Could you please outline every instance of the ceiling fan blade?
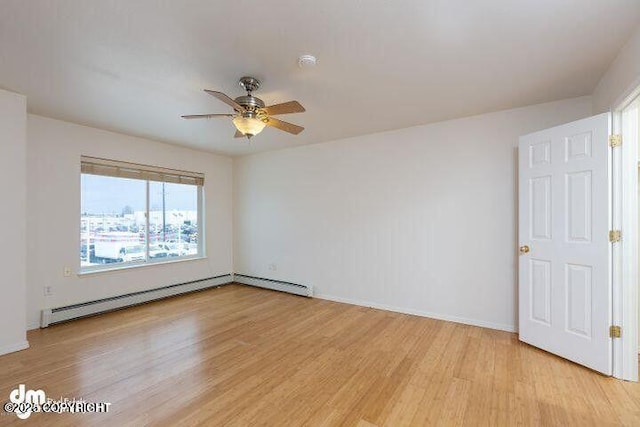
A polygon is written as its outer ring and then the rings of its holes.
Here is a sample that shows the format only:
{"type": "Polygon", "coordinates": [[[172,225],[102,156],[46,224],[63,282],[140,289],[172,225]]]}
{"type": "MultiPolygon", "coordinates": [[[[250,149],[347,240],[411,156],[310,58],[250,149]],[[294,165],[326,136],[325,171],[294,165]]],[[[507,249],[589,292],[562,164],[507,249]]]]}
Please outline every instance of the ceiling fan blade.
{"type": "Polygon", "coordinates": [[[243,133],[237,130],[236,131],[236,132],[234,136],[234,138],[241,138],[245,136],[243,133]]]}
{"type": "Polygon", "coordinates": [[[304,127],[296,125],[271,117],[269,117],[266,122],[266,125],[269,126],[274,127],[280,130],[296,135],[303,131],[304,127]]]}
{"type": "Polygon", "coordinates": [[[197,115],[185,115],[181,116],[182,118],[187,119],[196,119],[206,118],[227,117],[231,117],[234,115],[232,114],[199,114],[197,115]]]}
{"type": "Polygon", "coordinates": [[[304,107],[297,101],[290,101],[283,103],[274,105],[266,107],[264,109],[268,115],[274,115],[294,113],[300,113],[306,111],[304,107]]]}
{"type": "Polygon", "coordinates": [[[205,89],[204,91],[209,94],[215,97],[221,101],[227,104],[239,112],[244,112],[245,108],[243,107],[234,100],[225,94],[221,92],[209,90],[205,89]]]}

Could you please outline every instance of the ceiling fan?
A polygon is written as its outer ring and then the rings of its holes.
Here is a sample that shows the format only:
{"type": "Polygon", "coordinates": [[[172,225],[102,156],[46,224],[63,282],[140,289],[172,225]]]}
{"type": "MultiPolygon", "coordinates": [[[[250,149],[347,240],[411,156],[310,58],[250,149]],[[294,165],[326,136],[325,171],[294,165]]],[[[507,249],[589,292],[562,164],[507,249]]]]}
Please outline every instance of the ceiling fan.
{"type": "Polygon", "coordinates": [[[260,87],[260,81],[253,77],[244,76],[239,81],[239,85],[246,90],[247,95],[233,99],[221,92],[205,89],[204,91],[235,109],[233,114],[206,114],[186,115],[180,116],[185,119],[195,119],[225,117],[231,117],[236,129],[235,137],[239,138],[245,136],[249,139],[262,131],[266,125],[296,135],[303,131],[303,127],[271,117],[275,115],[305,112],[304,108],[298,101],[291,101],[266,107],[262,100],[251,94],[260,87]]]}

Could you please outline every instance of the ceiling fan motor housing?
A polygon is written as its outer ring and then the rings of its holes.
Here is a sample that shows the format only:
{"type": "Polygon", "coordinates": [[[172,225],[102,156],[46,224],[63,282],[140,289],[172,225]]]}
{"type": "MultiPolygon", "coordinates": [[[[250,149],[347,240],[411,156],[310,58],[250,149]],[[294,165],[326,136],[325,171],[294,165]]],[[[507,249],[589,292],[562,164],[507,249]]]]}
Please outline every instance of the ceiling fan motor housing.
{"type": "Polygon", "coordinates": [[[245,76],[239,79],[239,85],[247,92],[247,96],[241,96],[236,98],[235,101],[249,111],[254,111],[261,108],[265,107],[264,102],[260,99],[254,96],[250,93],[256,90],[260,87],[260,81],[253,77],[245,76]]]}
{"type": "Polygon", "coordinates": [[[260,108],[265,108],[265,103],[260,99],[251,95],[246,95],[242,96],[236,98],[235,101],[242,106],[248,109],[253,110],[260,108]]]}

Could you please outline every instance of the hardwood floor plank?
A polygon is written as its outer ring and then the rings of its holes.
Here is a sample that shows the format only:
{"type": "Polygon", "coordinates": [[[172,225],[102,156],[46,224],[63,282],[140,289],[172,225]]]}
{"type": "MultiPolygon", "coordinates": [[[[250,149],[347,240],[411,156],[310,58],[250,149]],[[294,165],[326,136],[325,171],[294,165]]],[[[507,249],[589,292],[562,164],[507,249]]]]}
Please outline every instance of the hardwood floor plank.
{"type": "Polygon", "coordinates": [[[154,426],[196,425],[219,426],[294,425],[317,426],[405,426],[456,425],[479,426],[589,426],[640,425],[640,385],[608,378],[518,341],[515,334],[297,296],[238,285],[230,285],[29,332],[30,349],[0,357],[0,394],[6,401],[10,391],[20,384],[47,391],[48,396],[112,402],[111,411],[106,414],[33,414],[27,424],[10,414],[0,415],[0,425],[87,426],[97,425],[154,426]]]}

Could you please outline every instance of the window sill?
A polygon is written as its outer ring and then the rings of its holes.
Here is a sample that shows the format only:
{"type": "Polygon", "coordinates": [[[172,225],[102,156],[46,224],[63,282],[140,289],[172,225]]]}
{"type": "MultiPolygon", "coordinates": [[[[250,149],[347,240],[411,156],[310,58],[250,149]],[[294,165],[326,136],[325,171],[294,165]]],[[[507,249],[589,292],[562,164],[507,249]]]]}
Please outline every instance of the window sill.
{"type": "Polygon", "coordinates": [[[101,274],[106,273],[124,272],[129,270],[143,268],[187,262],[207,260],[207,256],[195,256],[193,257],[183,258],[166,261],[154,261],[135,264],[131,264],[112,267],[97,268],[93,269],[82,270],[77,273],[77,276],[81,277],[101,274]]]}

